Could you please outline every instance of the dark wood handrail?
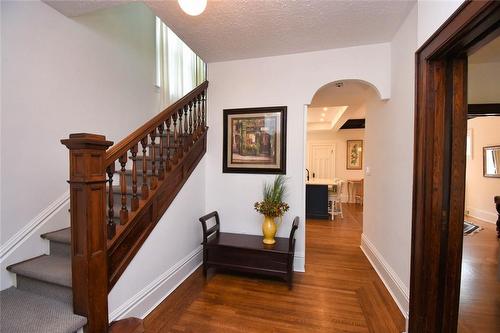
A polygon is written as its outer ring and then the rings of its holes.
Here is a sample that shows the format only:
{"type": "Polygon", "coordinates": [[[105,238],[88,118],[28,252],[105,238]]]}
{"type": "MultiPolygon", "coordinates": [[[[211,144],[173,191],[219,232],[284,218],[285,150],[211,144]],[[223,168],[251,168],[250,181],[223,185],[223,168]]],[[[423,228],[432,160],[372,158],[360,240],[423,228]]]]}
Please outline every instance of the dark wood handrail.
{"type": "Polygon", "coordinates": [[[208,81],[205,81],[187,94],[169,106],[163,111],[133,132],[125,138],[107,150],[106,154],[105,165],[107,166],[115,162],[121,156],[125,154],[144,137],[153,131],[175,112],[182,108],[187,104],[193,100],[193,98],[202,93],[208,88],[208,81]]]}
{"type": "Polygon", "coordinates": [[[60,141],[69,148],[71,222],[72,244],[71,249],[73,306],[75,313],[87,317],[86,332],[109,332],[107,295],[161,218],[205,154],[207,146],[206,108],[208,81],[205,81],[115,145],[102,135],[83,133],[71,134],[69,138],[60,141]]]}

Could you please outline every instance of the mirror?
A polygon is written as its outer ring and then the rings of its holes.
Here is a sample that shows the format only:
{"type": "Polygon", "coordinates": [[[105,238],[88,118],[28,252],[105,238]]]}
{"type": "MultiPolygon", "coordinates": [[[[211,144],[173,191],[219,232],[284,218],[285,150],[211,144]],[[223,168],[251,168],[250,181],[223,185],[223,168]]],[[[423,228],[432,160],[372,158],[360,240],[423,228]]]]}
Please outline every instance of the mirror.
{"type": "Polygon", "coordinates": [[[483,172],[485,177],[500,177],[500,145],[498,146],[491,146],[483,148],[483,172]]]}

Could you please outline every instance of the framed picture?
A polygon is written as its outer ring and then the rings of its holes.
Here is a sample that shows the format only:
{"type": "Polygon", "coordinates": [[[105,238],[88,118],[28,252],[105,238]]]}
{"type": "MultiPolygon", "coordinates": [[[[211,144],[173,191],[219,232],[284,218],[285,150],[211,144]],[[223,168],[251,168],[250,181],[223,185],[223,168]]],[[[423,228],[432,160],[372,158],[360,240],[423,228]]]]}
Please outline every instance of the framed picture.
{"type": "Polygon", "coordinates": [[[225,109],[223,112],[223,173],[251,173],[274,174],[286,174],[286,106],[279,106],[277,107],[247,108],[239,109],[225,109]]]}
{"type": "Polygon", "coordinates": [[[491,146],[483,147],[483,176],[486,177],[500,178],[500,144],[495,146],[491,146]]]}
{"type": "Polygon", "coordinates": [[[347,140],[346,159],[346,169],[351,170],[362,170],[363,154],[363,140],[347,140]]]}

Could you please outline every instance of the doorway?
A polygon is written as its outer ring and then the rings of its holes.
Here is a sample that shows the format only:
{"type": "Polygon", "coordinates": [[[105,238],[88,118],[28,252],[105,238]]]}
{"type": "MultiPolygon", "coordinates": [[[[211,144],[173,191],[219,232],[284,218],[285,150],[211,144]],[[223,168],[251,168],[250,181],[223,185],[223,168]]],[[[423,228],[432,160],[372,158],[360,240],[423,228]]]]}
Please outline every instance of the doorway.
{"type": "Polygon", "coordinates": [[[364,184],[364,157],[365,121],[367,109],[375,108],[375,102],[380,100],[378,93],[370,84],[357,80],[342,80],[329,83],[319,88],[314,95],[310,104],[307,108],[306,181],[306,217],[340,223],[344,221],[344,205],[357,205],[357,211],[363,212],[364,184]]]}
{"type": "Polygon", "coordinates": [[[468,105],[467,100],[467,56],[497,37],[500,32],[500,2],[490,1],[474,1],[464,3],[457,11],[417,52],[415,148],[411,276],[409,329],[411,333],[430,332],[451,333],[457,331],[459,309],[464,225],[467,124],[468,105]]]}

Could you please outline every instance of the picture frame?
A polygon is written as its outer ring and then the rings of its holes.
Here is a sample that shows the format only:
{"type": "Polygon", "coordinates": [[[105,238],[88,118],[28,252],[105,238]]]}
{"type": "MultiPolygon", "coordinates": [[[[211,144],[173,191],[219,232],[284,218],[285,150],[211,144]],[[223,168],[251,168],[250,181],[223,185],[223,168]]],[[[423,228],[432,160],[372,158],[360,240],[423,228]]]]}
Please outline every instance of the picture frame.
{"type": "Polygon", "coordinates": [[[346,170],[362,170],[363,166],[363,140],[347,140],[346,153],[346,170]]]}
{"type": "Polygon", "coordinates": [[[491,178],[500,178],[500,145],[495,145],[493,146],[487,146],[483,147],[483,176],[491,178]]]}
{"type": "Polygon", "coordinates": [[[286,174],[286,128],[287,106],[275,106],[273,107],[241,108],[237,109],[223,109],[223,173],[280,174],[286,174]]]}

